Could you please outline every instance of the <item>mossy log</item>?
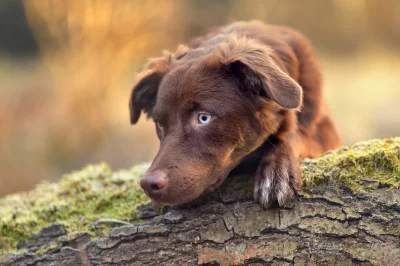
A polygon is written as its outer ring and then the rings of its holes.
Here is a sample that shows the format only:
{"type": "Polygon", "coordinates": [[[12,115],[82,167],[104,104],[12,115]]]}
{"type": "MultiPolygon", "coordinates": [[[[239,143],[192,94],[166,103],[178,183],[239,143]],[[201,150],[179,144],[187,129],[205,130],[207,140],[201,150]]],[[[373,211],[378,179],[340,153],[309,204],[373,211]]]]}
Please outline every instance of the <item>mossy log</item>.
{"type": "Polygon", "coordinates": [[[42,184],[31,192],[8,196],[0,200],[0,265],[400,265],[400,138],[374,140],[358,143],[350,147],[328,153],[317,159],[305,159],[302,165],[304,187],[295,201],[283,207],[264,210],[252,201],[252,178],[248,176],[231,176],[217,192],[206,195],[198,202],[178,207],[153,208],[141,191],[138,185],[139,177],[148,165],[137,166],[128,171],[113,172],[105,165],[90,166],[83,170],[66,176],[57,184],[42,184]]]}

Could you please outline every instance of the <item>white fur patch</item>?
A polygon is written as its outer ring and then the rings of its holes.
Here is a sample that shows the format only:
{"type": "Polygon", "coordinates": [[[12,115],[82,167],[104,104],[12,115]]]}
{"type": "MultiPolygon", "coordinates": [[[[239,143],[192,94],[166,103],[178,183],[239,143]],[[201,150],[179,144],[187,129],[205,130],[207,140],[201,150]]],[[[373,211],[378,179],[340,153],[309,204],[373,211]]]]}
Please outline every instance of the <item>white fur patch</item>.
{"type": "MultiPolygon", "coordinates": [[[[293,192],[289,185],[290,177],[289,173],[286,168],[282,166],[275,168],[270,165],[262,170],[264,171],[259,171],[258,174],[262,173],[262,176],[258,176],[254,191],[255,199],[265,208],[270,206],[272,202],[271,201],[275,199],[277,200],[280,206],[284,205],[289,198],[293,197],[293,192]],[[274,192],[276,194],[270,194],[274,192]]],[[[290,163],[289,161],[285,161],[284,163],[290,163]]]]}
{"type": "Polygon", "coordinates": [[[265,188],[268,189],[272,186],[271,185],[272,182],[270,178],[267,178],[266,182],[265,183],[265,188]]]}
{"type": "Polygon", "coordinates": [[[268,168],[263,172],[263,176],[259,178],[261,179],[256,185],[255,189],[256,197],[262,206],[267,207],[271,204],[271,198],[273,180],[274,176],[273,171],[270,169],[272,168],[268,168]]]}

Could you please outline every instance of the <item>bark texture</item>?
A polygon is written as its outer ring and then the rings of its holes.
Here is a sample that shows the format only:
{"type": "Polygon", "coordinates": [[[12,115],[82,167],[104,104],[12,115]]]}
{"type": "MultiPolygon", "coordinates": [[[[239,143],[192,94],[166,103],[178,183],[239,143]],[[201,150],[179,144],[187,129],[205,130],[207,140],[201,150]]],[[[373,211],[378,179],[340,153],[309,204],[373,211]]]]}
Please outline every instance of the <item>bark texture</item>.
{"type": "MultiPolygon", "coordinates": [[[[219,191],[207,196],[196,204],[171,208],[164,208],[162,215],[157,215],[151,205],[142,206],[140,223],[115,227],[110,230],[107,237],[92,239],[84,233],[71,241],[62,242],[63,228],[56,225],[44,229],[31,240],[33,246],[39,241],[54,238],[61,242],[61,247],[50,249],[41,254],[25,253],[17,255],[10,254],[0,258],[0,265],[199,265],[374,265],[400,265],[400,189],[377,186],[373,189],[354,191],[346,184],[331,178],[321,184],[307,187],[298,195],[297,200],[282,208],[262,209],[252,201],[252,180],[247,176],[236,176],[230,178],[219,191]]],[[[377,182],[365,177],[359,185],[366,187],[377,182]]]]}

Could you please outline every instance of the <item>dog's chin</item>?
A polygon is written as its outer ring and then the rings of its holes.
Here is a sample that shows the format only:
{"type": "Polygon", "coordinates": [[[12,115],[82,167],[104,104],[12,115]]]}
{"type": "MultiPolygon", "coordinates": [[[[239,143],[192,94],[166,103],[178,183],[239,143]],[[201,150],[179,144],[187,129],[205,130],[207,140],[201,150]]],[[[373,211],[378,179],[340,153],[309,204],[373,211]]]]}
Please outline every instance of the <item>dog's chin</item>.
{"type": "Polygon", "coordinates": [[[212,192],[222,185],[222,184],[226,178],[226,177],[222,176],[218,176],[220,177],[217,177],[216,181],[201,191],[193,191],[193,193],[191,193],[192,197],[168,197],[168,193],[160,195],[157,199],[151,198],[153,205],[171,205],[169,206],[178,205],[182,205],[193,202],[199,200],[206,193],[212,192]]]}
{"type": "Polygon", "coordinates": [[[193,197],[182,198],[182,197],[177,198],[173,197],[175,198],[162,197],[158,199],[151,199],[152,204],[156,206],[166,205],[169,206],[180,206],[188,204],[195,204],[201,202],[203,197],[205,194],[213,191],[219,187],[222,182],[218,180],[218,181],[208,187],[204,190],[198,193],[193,193],[197,195],[193,197]]]}
{"type": "Polygon", "coordinates": [[[152,203],[157,206],[161,205],[176,206],[184,205],[188,203],[190,203],[197,200],[198,199],[204,194],[204,190],[203,192],[195,192],[192,194],[197,196],[187,197],[174,197],[170,198],[166,195],[163,197],[158,198],[160,199],[151,199],[152,203]]]}

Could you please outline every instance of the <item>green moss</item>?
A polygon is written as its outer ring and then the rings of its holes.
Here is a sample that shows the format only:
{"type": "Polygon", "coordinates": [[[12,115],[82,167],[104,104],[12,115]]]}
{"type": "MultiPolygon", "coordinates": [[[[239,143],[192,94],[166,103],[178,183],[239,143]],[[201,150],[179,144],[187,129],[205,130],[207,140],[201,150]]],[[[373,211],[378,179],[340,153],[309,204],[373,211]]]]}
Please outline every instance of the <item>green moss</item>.
{"type": "Polygon", "coordinates": [[[328,153],[316,159],[304,159],[302,167],[304,186],[310,186],[323,183],[330,179],[343,182],[349,188],[355,192],[360,192],[366,189],[372,189],[384,186],[390,188],[400,188],[400,137],[390,139],[362,141],[348,148],[343,148],[337,151],[328,153]]]}
{"type": "Polygon", "coordinates": [[[95,228],[92,223],[103,218],[108,218],[129,221],[137,215],[135,207],[149,200],[142,191],[139,185],[140,177],[149,166],[145,164],[136,166],[129,170],[122,170],[114,173],[105,163],[97,165],[91,165],[82,170],[64,176],[59,183],[42,183],[33,190],[29,192],[6,196],[0,200],[0,248],[0,252],[14,251],[20,242],[39,232],[41,228],[46,227],[56,222],[64,226],[68,233],[68,237],[72,237],[86,231],[93,235],[95,234],[95,228]]]}

